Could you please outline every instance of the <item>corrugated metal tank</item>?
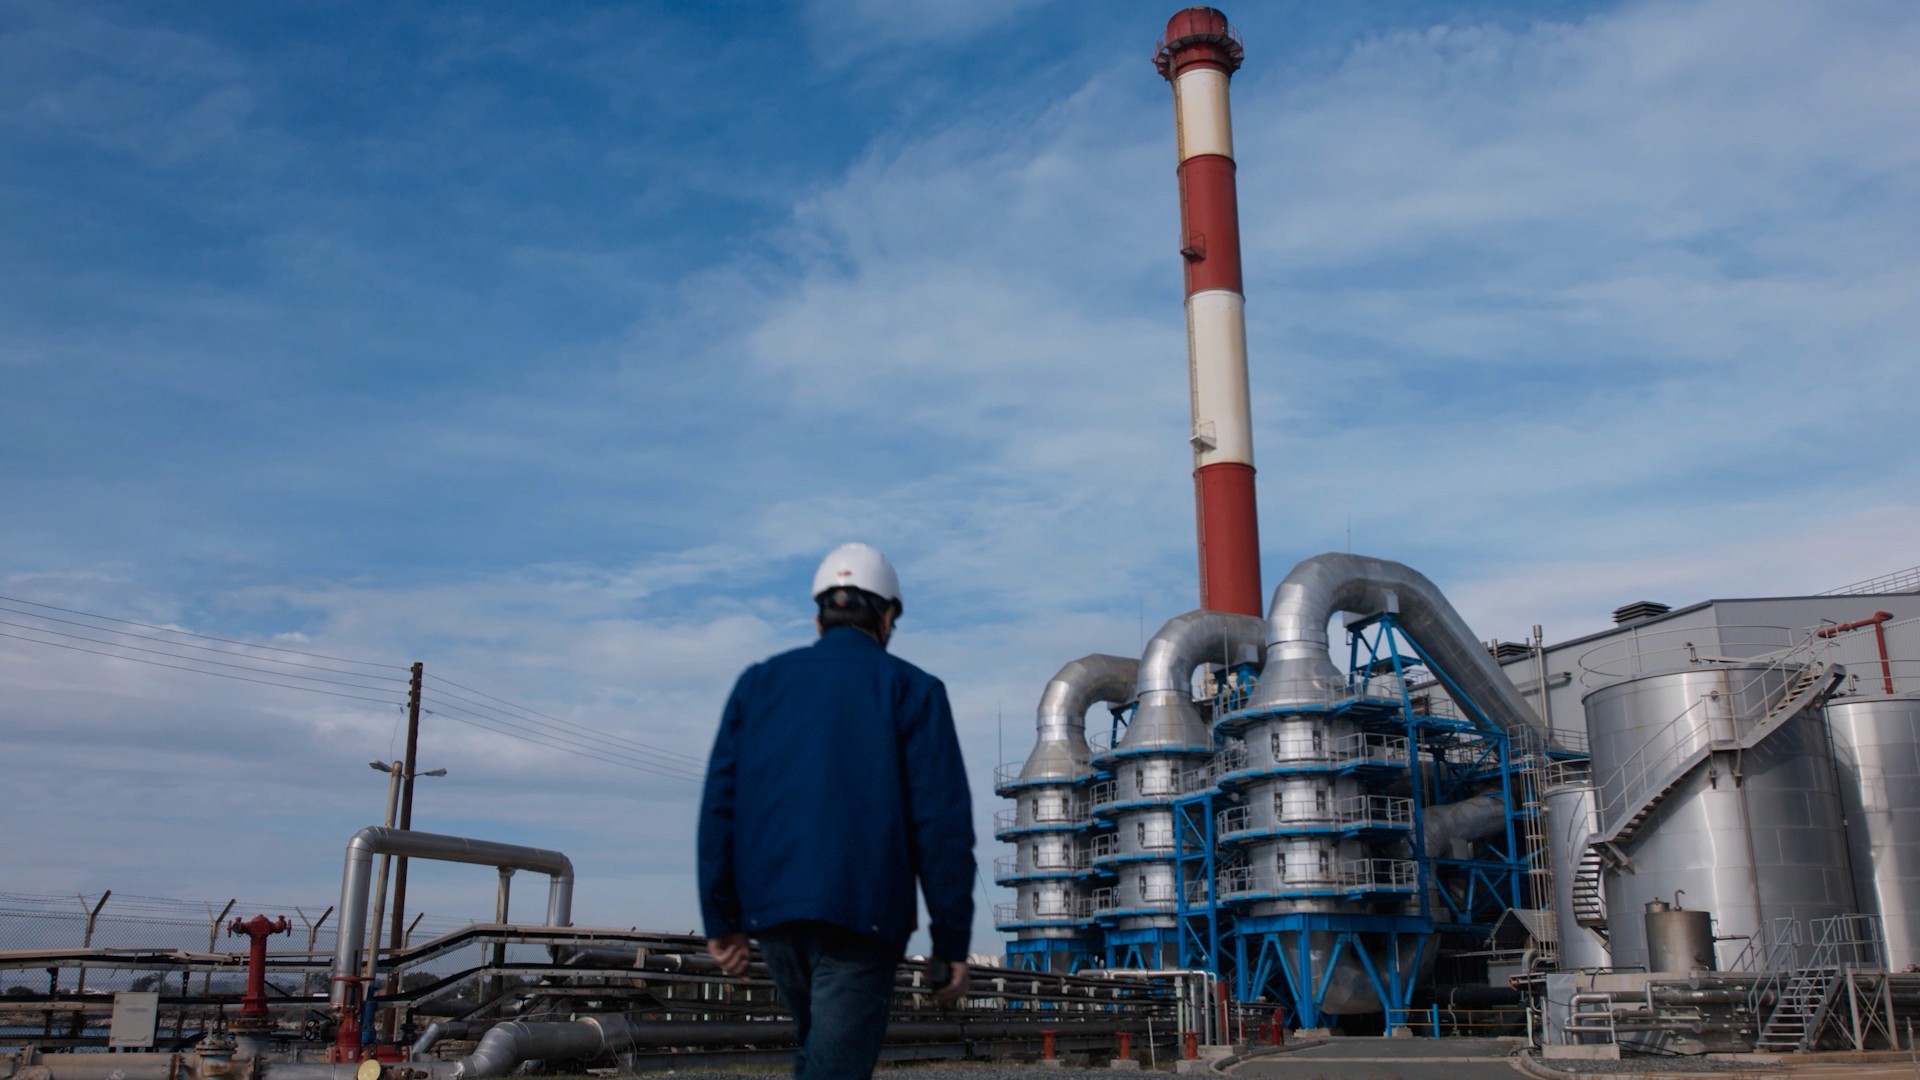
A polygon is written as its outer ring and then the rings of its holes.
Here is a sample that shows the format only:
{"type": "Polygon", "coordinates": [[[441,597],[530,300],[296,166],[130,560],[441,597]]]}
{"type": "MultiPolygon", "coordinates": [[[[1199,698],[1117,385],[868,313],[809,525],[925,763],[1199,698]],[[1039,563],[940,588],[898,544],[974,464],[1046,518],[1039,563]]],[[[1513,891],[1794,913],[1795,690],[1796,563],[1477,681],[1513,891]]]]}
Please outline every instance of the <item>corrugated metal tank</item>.
{"type": "Polygon", "coordinates": [[[1882,916],[1890,970],[1905,970],[1920,964],[1920,697],[1836,698],[1825,709],[1842,783],[1841,794],[1848,818],[1848,836],[1857,895],[1862,908],[1882,916]]]}
{"type": "Polygon", "coordinates": [[[1606,880],[1609,937],[1615,966],[1641,966],[1648,962],[1643,916],[1646,903],[1684,895],[1685,906],[1713,911],[1722,936],[1749,936],[1785,917],[1808,922],[1856,911],[1840,797],[1826,730],[1816,709],[1789,718],[1751,750],[1719,749],[1669,784],[1672,767],[1693,750],[1730,742],[1755,725],[1785,690],[1794,670],[1756,665],[1716,665],[1625,680],[1594,691],[1585,698],[1600,822],[1604,829],[1631,813],[1640,790],[1665,789],[1665,797],[1622,847],[1631,865],[1609,869],[1606,880]]]}

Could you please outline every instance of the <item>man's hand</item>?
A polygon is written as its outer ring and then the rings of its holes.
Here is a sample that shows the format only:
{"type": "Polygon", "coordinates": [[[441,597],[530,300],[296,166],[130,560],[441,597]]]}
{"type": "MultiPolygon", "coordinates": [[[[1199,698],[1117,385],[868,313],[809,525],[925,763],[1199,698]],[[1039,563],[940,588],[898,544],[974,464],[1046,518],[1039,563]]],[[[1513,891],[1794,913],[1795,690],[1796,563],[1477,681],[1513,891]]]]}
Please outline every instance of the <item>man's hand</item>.
{"type": "Polygon", "coordinates": [[[951,1007],[967,994],[969,982],[968,965],[964,962],[950,962],[951,974],[946,984],[934,991],[933,998],[934,1002],[942,1007],[951,1007]]]}
{"type": "Polygon", "coordinates": [[[724,974],[733,977],[739,977],[747,971],[750,951],[747,934],[736,932],[708,939],[706,945],[708,953],[720,966],[724,974]]]}

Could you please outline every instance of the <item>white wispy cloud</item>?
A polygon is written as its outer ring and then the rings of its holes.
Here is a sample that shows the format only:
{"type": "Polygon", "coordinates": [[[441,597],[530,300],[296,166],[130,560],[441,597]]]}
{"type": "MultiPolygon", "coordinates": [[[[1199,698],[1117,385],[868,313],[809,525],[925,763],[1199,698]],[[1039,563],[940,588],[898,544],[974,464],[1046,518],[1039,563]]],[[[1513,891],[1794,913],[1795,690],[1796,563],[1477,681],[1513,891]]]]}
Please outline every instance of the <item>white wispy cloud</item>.
{"type": "MultiPolygon", "coordinates": [[[[897,648],[949,682],[972,775],[983,865],[991,866],[991,765],[1024,755],[1035,696],[1060,663],[1092,651],[1126,652],[1192,602],[1192,521],[1169,105],[1140,59],[1068,54],[1034,79],[881,119],[841,156],[752,169],[667,122],[603,149],[613,169],[678,176],[635,195],[619,237],[591,236],[600,202],[513,214],[512,169],[460,193],[476,266],[333,216],[377,205],[381,223],[407,219],[356,183],[312,200],[243,191],[248,221],[308,208],[257,233],[265,281],[182,282],[138,265],[72,280],[140,320],[10,329],[2,362],[152,365],[141,390],[188,381],[213,406],[146,471],[104,456],[72,466],[91,494],[39,480],[45,508],[16,531],[7,589],[48,602],[233,635],[287,635],[316,652],[428,663],[430,671],[589,727],[699,758],[735,672],[809,637],[804,586],[818,552],[853,536],[879,542],[901,565],[909,602],[897,648]],[[764,217],[682,246],[687,191],[709,181],[764,217]],[[234,383],[225,376],[283,324],[307,330],[234,383]],[[215,437],[213,416],[269,415],[215,437]]],[[[1414,25],[1244,69],[1234,87],[1267,580],[1307,555],[1351,544],[1427,571],[1485,637],[1595,630],[1619,602],[1823,589],[1912,563],[1914,456],[1903,413],[1920,308],[1913,65],[1920,23],[1905,6],[1709,2],[1611,7],[1573,23],[1414,25]]],[[[225,836],[235,891],[327,893],[344,836],[377,813],[396,712],[8,645],[0,654],[13,717],[3,744],[36,763],[2,852],[24,888],[202,889],[209,835],[225,836]]],[[[422,792],[422,825],[562,847],[582,866],[582,917],[676,929],[692,925],[691,786],[478,731],[433,715],[426,762],[453,772],[422,792]]],[[[461,170],[579,149],[538,117],[488,118],[512,92],[484,81],[502,63],[546,93],[570,64],[617,116],[643,117],[673,80],[618,97],[633,51],[603,18],[502,32],[484,18],[435,28],[429,73],[483,83],[355,144],[392,150],[395,174],[435,179],[437,153],[461,170]]],[[[282,87],[205,41],[178,49],[197,73],[177,74],[146,43],[79,134],[162,162],[244,146],[327,171],[336,159],[260,118],[282,87]],[[181,128],[147,147],[125,100],[172,85],[181,128]]],[[[818,4],[800,15],[817,62],[792,93],[909,77],[828,47],[852,20],[876,43],[970,57],[1029,5],[872,5],[818,4]]],[[[427,876],[428,904],[471,911],[472,880],[427,876]]],[[[39,91],[6,107],[7,123],[48,124],[39,91]]],[[[1248,11],[1247,37],[1278,52],[1284,29],[1248,11]]],[[[49,391],[44,440],[72,422],[49,391]]],[[[770,46],[749,40],[725,55],[764,61],[770,46]]],[[[717,125],[741,105],[714,100],[699,115],[717,125]]],[[[132,393],[111,415],[147,421],[132,393]]],[[[976,947],[995,939],[984,904],[976,947]]]]}

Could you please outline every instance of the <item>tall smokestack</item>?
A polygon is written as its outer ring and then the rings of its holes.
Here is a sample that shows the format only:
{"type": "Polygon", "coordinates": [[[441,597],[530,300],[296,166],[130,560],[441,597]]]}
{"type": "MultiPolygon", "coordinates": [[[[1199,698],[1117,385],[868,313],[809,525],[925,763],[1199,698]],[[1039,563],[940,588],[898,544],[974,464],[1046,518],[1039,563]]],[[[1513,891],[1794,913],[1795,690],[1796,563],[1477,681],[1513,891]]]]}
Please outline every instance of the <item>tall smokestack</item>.
{"type": "Polygon", "coordinates": [[[1243,62],[1243,49],[1222,11],[1195,6],[1174,14],[1156,51],[1155,65],[1173,87],[1179,155],[1179,180],[1186,301],[1201,605],[1207,609],[1259,616],[1262,611],[1239,230],[1228,91],[1230,78],[1243,62]]]}

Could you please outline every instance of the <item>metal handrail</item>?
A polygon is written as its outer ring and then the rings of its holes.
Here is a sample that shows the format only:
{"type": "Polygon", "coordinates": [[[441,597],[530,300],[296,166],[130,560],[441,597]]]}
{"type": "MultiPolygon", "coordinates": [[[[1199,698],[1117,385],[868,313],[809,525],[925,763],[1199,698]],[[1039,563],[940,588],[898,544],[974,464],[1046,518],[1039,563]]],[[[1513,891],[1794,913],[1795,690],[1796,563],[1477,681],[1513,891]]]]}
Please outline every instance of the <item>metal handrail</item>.
{"type": "MultiPolygon", "coordinates": [[[[1369,762],[1390,766],[1404,766],[1411,760],[1407,736],[1370,732],[1354,732],[1305,753],[1288,752],[1276,743],[1272,750],[1276,763],[1283,766],[1328,765],[1348,765],[1357,762],[1369,762]]],[[[1237,750],[1223,751],[1215,756],[1214,765],[1224,775],[1247,769],[1252,764],[1242,744],[1237,750]]],[[[1269,737],[1278,740],[1279,732],[1272,732],[1269,737]]]]}
{"type": "Polygon", "coordinates": [[[1065,850],[1041,849],[1033,851],[1029,866],[1023,872],[1020,866],[1018,853],[998,856],[995,860],[996,878],[1022,872],[1041,873],[1080,870],[1085,864],[1078,848],[1065,850]]]}
{"type": "Polygon", "coordinates": [[[1334,706],[1357,700],[1395,702],[1403,700],[1407,685],[1404,679],[1389,675],[1360,676],[1348,675],[1335,678],[1306,677],[1281,681],[1275,684],[1285,687],[1284,698],[1295,706],[1317,705],[1334,706]]]}
{"type": "Polygon", "coordinates": [[[1363,887],[1396,891],[1411,891],[1416,887],[1418,872],[1417,864],[1411,860],[1373,858],[1348,860],[1341,869],[1342,883],[1352,887],[1363,887]]]}
{"type": "Polygon", "coordinates": [[[1552,760],[1545,765],[1543,784],[1548,789],[1562,786],[1592,784],[1592,766],[1589,758],[1552,760]]]}
{"type": "Polygon", "coordinates": [[[1752,936],[1735,960],[1731,970],[1756,972],[1762,976],[1749,988],[1747,1004],[1750,1011],[1758,1017],[1767,1000],[1777,1001],[1780,983],[1786,975],[1797,968],[1801,941],[1800,923],[1795,919],[1784,917],[1774,919],[1771,927],[1764,926],[1752,936]]]}
{"type": "Polygon", "coordinates": [[[1777,625],[1735,624],[1684,627],[1638,632],[1604,641],[1577,657],[1581,686],[1594,688],[1628,678],[1686,670],[1709,664],[1745,664],[1770,662],[1803,647],[1811,632],[1777,625]]]}
{"type": "Polygon", "coordinates": [[[1840,688],[1835,691],[1835,698],[1859,696],[1880,696],[1885,694],[1888,682],[1892,682],[1894,694],[1904,695],[1920,692],[1920,659],[1892,659],[1882,660],[1875,656],[1855,668],[1849,663],[1849,674],[1840,688]]]}
{"type": "MultiPolygon", "coordinates": [[[[1673,782],[1676,763],[1711,746],[1714,740],[1704,738],[1714,720],[1693,715],[1711,698],[1701,697],[1666,724],[1649,733],[1626,759],[1596,785],[1597,790],[1613,789],[1614,793],[1598,805],[1598,818],[1604,830],[1610,830],[1620,821],[1619,812],[1636,805],[1673,782]],[[1675,735],[1683,723],[1688,725],[1682,734],[1675,735]]],[[[1776,656],[1730,694],[1730,704],[1774,676],[1784,676],[1783,695],[1791,688],[1795,674],[1812,668],[1832,643],[1810,635],[1799,645],[1776,656]]],[[[1738,734],[1766,719],[1767,710],[1785,702],[1763,699],[1757,709],[1759,716],[1734,714],[1728,718],[1738,734]]]]}
{"type": "Polygon", "coordinates": [[[1905,592],[1920,591],[1920,565],[1844,586],[1840,588],[1814,594],[1820,596],[1874,595],[1905,592]]]}
{"type": "MultiPolygon", "coordinates": [[[[1036,806],[1031,820],[1036,825],[1068,825],[1081,824],[1087,820],[1088,804],[1082,800],[1074,799],[1066,802],[1064,806],[1049,802],[1036,806]]],[[[1019,805],[996,810],[993,820],[996,831],[1014,828],[1019,822],[1019,805]]]]}
{"type": "Polygon", "coordinates": [[[1413,820],[1413,799],[1406,797],[1375,795],[1358,795],[1341,800],[1335,807],[1336,817],[1345,823],[1381,827],[1400,827],[1411,828],[1413,820]]]}
{"type": "Polygon", "coordinates": [[[1250,830],[1250,808],[1245,805],[1222,810],[1216,817],[1216,833],[1222,837],[1232,836],[1250,830]]]}
{"type": "Polygon", "coordinates": [[[1093,785],[1089,790],[1085,808],[1089,813],[1099,813],[1121,803],[1136,803],[1159,804],[1172,802],[1183,793],[1178,782],[1168,782],[1166,778],[1155,777],[1151,783],[1145,784],[1137,795],[1122,796],[1117,781],[1102,781],[1093,785]]]}

